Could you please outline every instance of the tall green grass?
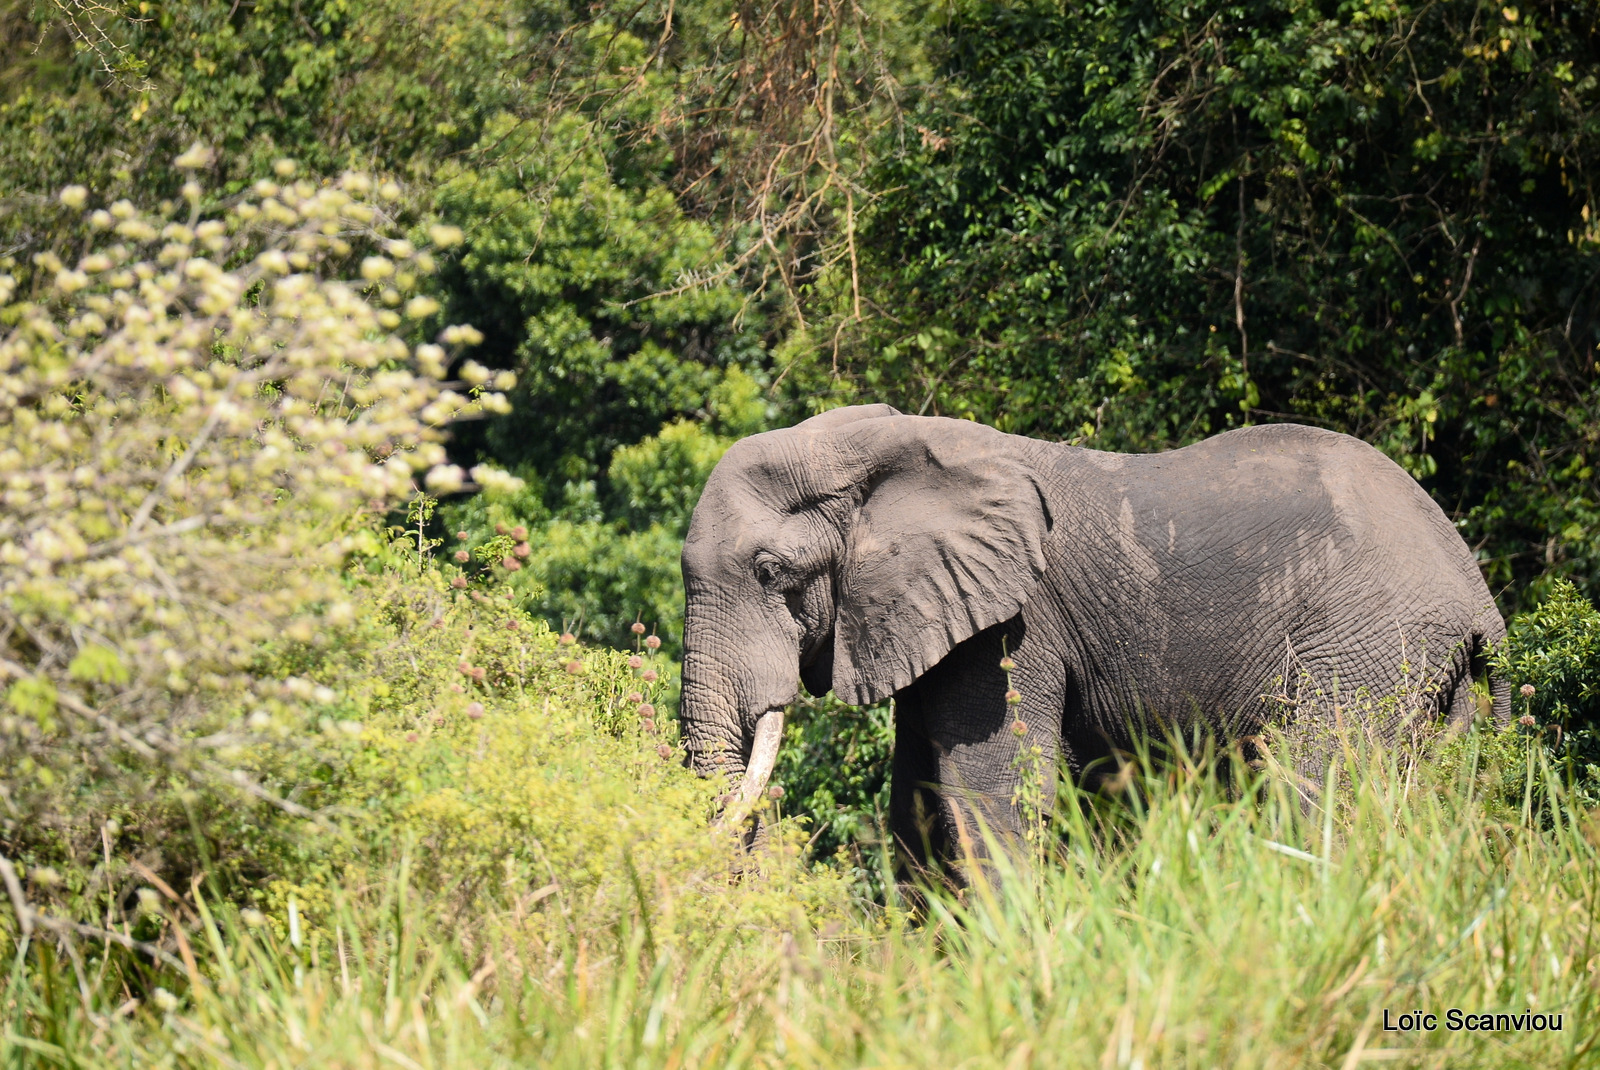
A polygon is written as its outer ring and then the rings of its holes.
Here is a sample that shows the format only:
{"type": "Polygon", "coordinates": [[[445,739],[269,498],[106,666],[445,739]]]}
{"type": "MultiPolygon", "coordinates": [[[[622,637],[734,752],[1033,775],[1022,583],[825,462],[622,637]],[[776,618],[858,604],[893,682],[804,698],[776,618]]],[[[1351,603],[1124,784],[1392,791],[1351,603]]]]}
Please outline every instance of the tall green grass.
{"type": "MultiPolygon", "coordinates": [[[[890,908],[815,930],[798,908],[789,922],[687,928],[668,921],[685,890],[633,881],[633,904],[604,929],[573,927],[552,944],[549,912],[582,909],[558,900],[462,908],[415,893],[404,857],[374,886],[348,890],[316,930],[211,907],[179,954],[186,969],[150,973],[140,1002],[128,984],[99,985],[88,948],[69,956],[39,940],[20,945],[7,982],[1,1064],[79,1066],[379,1067],[1318,1066],[1582,1067],[1600,1065],[1600,817],[1573,808],[1537,751],[1515,736],[1481,731],[1428,763],[1346,753],[1323,787],[1330,805],[1306,807],[1283,781],[1185,751],[1134,761],[1119,798],[1065,792],[1054,828],[1033,846],[1042,863],[1014,856],[960,894],[931,891],[919,920],[890,908]],[[1561,1032],[1449,1032],[1448,1009],[1561,1015],[1561,1032]],[[1437,1013],[1437,1032],[1385,1032],[1384,1011],[1437,1013]]],[[[754,873],[730,894],[770,895],[754,873]]]]}

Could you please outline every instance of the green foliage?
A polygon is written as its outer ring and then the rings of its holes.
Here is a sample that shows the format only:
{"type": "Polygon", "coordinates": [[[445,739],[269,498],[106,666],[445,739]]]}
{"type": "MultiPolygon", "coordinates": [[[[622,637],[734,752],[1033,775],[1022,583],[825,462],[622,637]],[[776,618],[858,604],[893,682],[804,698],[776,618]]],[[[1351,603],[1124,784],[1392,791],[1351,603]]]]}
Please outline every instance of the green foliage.
{"type": "Polygon", "coordinates": [[[1526,685],[1534,690],[1517,700],[1518,706],[1541,721],[1576,727],[1600,723],[1600,612],[1568,581],[1556,580],[1547,598],[1538,606],[1514,618],[1505,641],[1494,656],[1493,669],[1516,688],[1526,685]]]}
{"type": "MultiPolygon", "coordinates": [[[[323,836],[303,830],[290,858],[255,861],[276,878],[254,891],[260,905],[280,914],[291,894],[313,915],[402,855],[411,854],[410,877],[427,894],[455,896],[462,905],[480,894],[502,904],[555,883],[562,896],[561,925],[606,926],[636,896],[629,881],[677,880],[681,872],[727,868],[734,846],[704,833],[713,787],[684,770],[667,721],[646,721],[633,694],[660,703],[667,677],[655,678],[664,660],[646,651],[641,669],[630,669],[621,651],[565,644],[541,622],[522,613],[497,579],[478,580],[464,592],[448,585],[444,572],[430,568],[418,576],[396,542],[397,561],[352,582],[367,628],[305,666],[301,678],[340,694],[346,717],[359,717],[360,731],[336,762],[326,763],[315,793],[302,797],[336,822],[323,836]]],[[[701,925],[692,900],[684,899],[676,921],[701,925]]],[[[741,899],[755,910],[788,909],[758,896],[741,899]]]]}
{"type": "MultiPolygon", "coordinates": [[[[724,37],[729,27],[761,37],[721,4],[595,6],[580,12],[559,3],[512,7],[476,0],[273,3],[240,6],[164,2],[134,21],[103,10],[75,53],[64,29],[47,35],[40,62],[11,72],[20,88],[0,109],[0,246],[73,258],[73,231],[51,198],[66,183],[82,184],[96,206],[127,194],[175,196],[186,176],[169,161],[197,137],[224,150],[200,168],[212,187],[230,193],[282,156],[316,176],[369,165],[388,170],[419,243],[439,220],[459,226],[467,240],[428,284],[447,312],[426,321],[430,330],[451,320],[473,321],[487,334],[476,355],[492,369],[522,369],[516,416],[455,430],[451,458],[466,468],[485,458],[513,467],[550,498],[520,518],[531,526],[559,516],[541,609],[552,623],[581,614],[606,630],[642,611],[674,627],[677,516],[647,516],[657,504],[686,513],[704,475],[701,462],[669,448],[661,473],[645,473],[646,455],[624,459],[618,470],[629,486],[611,484],[612,455],[688,418],[720,437],[764,430],[799,398],[826,384],[803,368],[811,354],[804,332],[789,332],[781,372],[767,350],[786,328],[749,254],[767,249],[738,227],[684,211],[673,191],[684,157],[672,149],[696,138],[687,109],[717,105],[727,68],[762,77],[724,37]],[[594,569],[579,559],[592,550],[601,559],[594,569]]],[[[6,6],[7,42],[56,25],[59,10],[6,6]]],[[[696,179],[700,197],[721,202],[727,193],[696,179]]],[[[726,167],[744,150],[729,145],[717,153],[726,167]]],[[[33,272],[25,254],[19,274],[26,289],[33,272]]]]}
{"type": "MultiPolygon", "coordinates": [[[[441,345],[410,346],[396,331],[437,305],[414,291],[434,260],[427,247],[386,237],[382,187],[351,172],[337,184],[264,180],[209,214],[198,182],[185,183],[183,202],[144,212],[127,201],[92,209],[83,186],[66,186],[56,198],[82,256],[70,263],[42,251],[26,299],[11,274],[0,274],[0,599],[0,854],[59,877],[39,886],[70,904],[67,917],[116,911],[116,887],[136,864],[151,868],[169,840],[197,840],[187,864],[207,870],[254,865],[250,852],[206,847],[202,820],[243,798],[304,818],[327,744],[316,713],[293,714],[303,732],[270,735],[284,679],[259,665],[263,645],[341,633],[354,616],[335,567],[345,552],[370,551],[376,539],[359,514],[408,499],[424,522],[414,481],[458,487],[465,473],[446,463],[440,439],[452,418],[502,407],[504,398],[491,389],[460,393],[442,381],[450,354],[441,345]],[[280,747],[293,775],[245,762],[241,747],[280,747]]],[[[211,155],[197,146],[175,162],[178,169],[203,169],[211,155]]],[[[458,351],[472,330],[455,325],[441,339],[458,351]]],[[[504,486],[508,477],[480,466],[481,481],[504,486]]]]}
{"type": "MultiPolygon", "coordinates": [[[[425,176],[439,158],[472,145],[485,119],[529,93],[511,72],[526,39],[512,12],[488,0],[308,0],[266,0],[248,5],[218,5],[195,0],[168,0],[130,20],[107,8],[98,21],[105,34],[77,51],[63,46],[55,8],[12,0],[5,5],[8,20],[36,21],[33,36],[43,35],[53,66],[23,81],[0,108],[0,190],[44,192],[77,181],[105,199],[175,195],[182,178],[169,161],[198,137],[222,150],[211,177],[232,193],[287,154],[317,174],[376,167],[425,176]],[[138,63],[133,77],[107,78],[99,70],[107,47],[138,63]]],[[[13,215],[0,223],[13,234],[33,221],[13,215]]]]}
{"type": "MultiPolygon", "coordinates": [[[[788,924],[794,910],[839,918],[843,902],[839,877],[803,875],[788,862],[798,850],[787,830],[777,834],[765,884],[744,892],[712,877],[732,871],[742,858],[736,838],[708,836],[705,825],[716,787],[685,770],[670,721],[647,712],[672,685],[666,660],[646,647],[636,670],[623,652],[568,643],[520,610],[501,573],[476,576],[465,590],[451,585],[454,568],[418,567],[413,542],[404,534],[375,555],[353,555],[343,579],[347,623],[262,645],[250,669],[265,682],[253,701],[228,704],[197,726],[236,776],[152,783],[144,791],[96,795],[95,772],[77,781],[75,804],[12,789],[12,807],[61,806],[64,820],[6,821],[4,856],[15,860],[32,909],[99,924],[106,915],[126,919],[135,940],[170,943],[202,880],[210,895],[268,912],[283,935],[291,900],[305,930],[328,945],[338,905],[355,889],[379,885],[398,862],[412,893],[452,910],[522,911],[523,953],[556,961],[637,908],[640,889],[672,888],[673,908],[648,918],[657,942],[702,941],[724,924],[788,924]],[[187,890],[171,915],[141,905],[150,886],[187,890]],[[241,783],[263,788],[254,796],[240,793],[241,783]],[[292,809],[272,805],[271,798],[293,799],[292,809]]],[[[16,712],[45,716],[37,691],[16,686],[9,697],[16,712]]],[[[18,928],[0,923],[14,949],[18,928]]]]}
{"type": "Polygon", "coordinates": [[[1527,728],[1540,731],[1553,762],[1593,804],[1600,804],[1600,612],[1569,582],[1557,579],[1543,603],[1513,619],[1505,642],[1496,650],[1491,669],[1513,685],[1513,712],[1535,722],[1527,728]]]}
{"type": "Polygon", "coordinates": [[[583,620],[587,634],[602,636],[609,642],[622,642],[632,620],[643,620],[670,641],[669,651],[676,657],[681,639],[682,597],[678,563],[682,538],[657,524],[641,532],[620,532],[613,526],[599,522],[577,523],[557,519],[543,531],[544,545],[536,567],[552,592],[540,603],[540,611],[553,619],[583,620]]]}
{"type": "MultiPolygon", "coordinates": [[[[1286,781],[1219,779],[1208,756],[1184,757],[1170,763],[1131,762],[1122,806],[1064,800],[1060,856],[1044,869],[1002,866],[1005,882],[955,897],[932,891],[920,927],[891,910],[880,921],[784,919],[746,905],[783,894],[781,877],[653,882],[651,870],[616,870],[618,906],[607,926],[584,924],[584,898],[564,886],[533,901],[519,879],[502,900],[483,894],[464,907],[414,878],[422,850],[305,915],[296,934],[283,906],[260,918],[196,896],[193,919],[158,904],[165,918],[183,921],[201,982],[186,979],[182,963],[156,970],[138,1007],[88,959],[81,990],[70,959],[34,940],[15,981],[0,1058],[21,1062],[49,1057],[87,1067],[389,1063],[446,1066],[979,1066],[1099,1065],[1270,1067],[1376,1061],[1475,1068],[1585,1066],[1598,1033],[1595,918],[1600,915],[1600,849],[1592,822],[1557,803],[1545,822],[1505,824],[1483,808],[1471,779],[1353,755],[1341,773],[1349,787],[1330,812],[1308,812],[1286,781]],[[1473,1013],[1561,1014],[1562,1031],[1450,1032],[1442,1019],[1450,1006],[1473,1013]],[[1440,1029],[1396,1035],[1377,1028],[1383,1009],[1437,1012],[1440,1029]],[[694,910],[699,895],[722,914],[694,910]],[[686,913],[718,924],[685,926],[686,913]]],[[[636,866],[651,866],[655,843],[632,854],[636,866]]]]}
{"type": "Polygon", "coordinates": [[[885,881],[892,868],[893,853],[886,831],[889,796],[889,778],[894,736],[892,705],[887,702],[865,707],[851,707],[840,702],[831,694],[818,698],[804,697],[790,709],[773,781],[784,787],[784,812],[804,819],[811,837],[811,856],[837,864],[860,889],[880,899],[885,895],[885,881]]]}
{"type": "Polygon", "coordinates": [[[639,442],[672,420],[708,411],[716,389],[730,368],[758,369],[764,357],[760,332],[738,322],[748,300],[721,270],[713,230],[685,216],[666,187],[629,185],[614,171],[608,132],[583,116],[569,115],[540,128],[504,115],[490,124],[473,168],[443,170],[434,209],[467,232],[461,256],[445,271],[451,317],[479,324],[486,334],[483,360],[519,372],[514,418],[489,425],[483,447],[505,462],[584,480],[603,469],[616,447],[639,442]]]}
{"type": "Polygon", "coordinates": [[[613,454],[608,475],[620,505],[621,518],[635,529],[658,523],[681,537],[686,532],[695,502],[713,468],[732,441],[706,433],[702,426],[686,420],[663,427],[660,434],[646,439],[636,445],[620,448],[613,454]]]}
{"type": "MultiPolygon", "coordinates": [[[[441,276],[451,317],[476,317],[487,333],[481,359],[518,373],[513,416],[491,421],[478,433],[458,437],[457,451],[511,463],[547,492],[540,509],[525,501],[516,512],[538,550],[528,565],[545,591],[533,606],[551,622],[583,620],[592,634],[619,643],[634,619],[650,620],[676,652],[682,625],[678,559],[689,515],[711,468],[734,437],[767,428],[780,411],[770,396],[761,300],[741,287],[710,226],[686,215],[663,184],[637,171],[639,144],[621,147],[603,125],[575,111],[536,126],[506,113],[491,122],[471,167],[442,167],[432,209],[465,229],[463,250],[441,276]]],[[[622,34],[609,63],[623,63],[640,42],[622,34]]]]}
{"type": "MultiPolygon", "coordinates": [[[[805,877],[789,862],[799,849],[780,827],[766,871],[779,883],[742,894],[719,878],[744,864],[736,838],[705,833],[714,785],[685,771],[665,711],[676,676],[655,642],[634,655],[576,645],[524,611],[543,596],[528,533],[496,518],[525,512],[552,526],[535,485],[475,465],[486,529],[444,540],[433,534],[436,502],[417,483],[454,493],[470,475],[446,461],[439,439],[452,418],[501,409],[511,380],[436,344],[408,345],[395,333],[439,307],[414,289],[435,261],[428,248],[382,235],[386,187],[354,172],[334,184],[263,181],[208,219],[197,183],[179,209],[93,208],[83,187],[66,188],[58,200],[95,239],[74,267],[40,254],[33,300],[15,301],[12,277],[0,275],[0,460],[5,508],[0,517],[0,678],[6,682],[0,720],[0,858],[12,910],[0,932],[20,963],[30,942],[98,938],[97,976],[148,995],[139,955],[170,962],[205,903],[253,904],[323,938],[336,901],[405,858],[410,886],[459,910],[491,902],[523,914],[530,955],[609,928],[637,906],[641,889],[694,878],[672,914],[647,921],[662,943],[729,923],[762,926],[812,908],[837,915],[842,892],[835,876],[805,877]],[[458,361],[465,389],[443,382],[447,360],[458,361]]],[[[725,444],[688,423],[666,439],[700,474],[725,444]]],[[[478,332],[452,325],[438,339],[458,349],[478,332]]],[[[733,382],[727,395],[730,419],[751,396],[733,382]]],[[[179,166],[204,168],[210,152],[195,148],[179,166]]]]}
{"type": "Polygon", "coordinates": [[[974,0],[949,7],[936,46],[940,69],[910,117],[922,135],[885,144],[876,188],[884,190],[862,235],[883,313],[852,364],[858,383],[915,410],[974,416],[1009,430],[1135,451],[1173,447],[1250,421],[1290,419],[1344,430],[1379,446],[1425,484],[1483,551],[1491,579],[1527,581],[1551,566],[1587,584],[1600,572],[1594,349],[1600,335],[1593,188],[1600,161],[1600,90],[1589,47],[1600,13],[1592,2],[1491,8],[1466,0],[1427,4],[1119,0],[1085,7],[1049,3],[993,4],[974,0]]]}
{"type": "MultiPolygon", "coordinates": [[[[1524,810],[1534,811],[1534,804],[1549,802],[1537,795],[1552,781],[1559,781],[1559,777],[1529,779],[1530,768],[1539,772],[1542,759],[1547,769],[1557,768],[1548,750],[1541,746],[1540,733],[1517,723],[1498,727],[1483,719],[1468,731],[1444,737],[1428,750],[1427,759],[1437,771],[1441,782],[1469,786],[1481,804],[1486,818],[1514,825],[1524,820],[1524,810]]],[[[1593,806],[1594,800],[1585,797],[1580,785],[1575,793],[1570,779],[1565,786],[1568,794],[1561,797],[1580,806],[1593,806]]]]}
{"type": "MultiPolygon", "coordinates": [[[[701,423],[680,420],[638,443],[617,449],[608,472],[617,519],[608,519],[593,480],[568,481],[558,507],[549,509],[532,469],[524,487],[504,492],[486,492],[444,510],[450,534],[468,533],[462,547],[477,556],[498,529],[524,528],[530,552],[525,571],[510,581],[528,607],[553,623],[563,622],[612,644],[626,643],[632,621],[643,620],[662,636],[669,656],[678,656],[682,627],[682,600],[679,556],[690,513],[709,472],[733,440],[709,433],[701,423]]],[[[735,387],[749,379],[734,373],[726,383],[735,387]]]]}

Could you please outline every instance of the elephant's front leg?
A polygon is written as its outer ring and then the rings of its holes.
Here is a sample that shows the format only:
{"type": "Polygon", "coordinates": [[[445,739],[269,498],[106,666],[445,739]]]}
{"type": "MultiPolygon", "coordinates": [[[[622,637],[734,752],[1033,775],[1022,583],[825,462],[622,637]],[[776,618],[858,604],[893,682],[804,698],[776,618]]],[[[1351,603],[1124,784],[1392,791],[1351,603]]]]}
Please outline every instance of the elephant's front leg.
{"type": "Polygon", "coordinates": [[[973,636],[912,685],[896,694],[896,739],[891,796],[891,827],[906,870],[956,869],[968,859],[981,863],[991,859],[997,846],[1009,853],[1022,845],[1026,813],[1048,814],[1052,810],[1065,695],[1065,671],[1060,657],[1036,637],[1031,640],[1022,616],[973,636]],[[1020,702],[1007,701],[1011,689],[1020,695],[1020,702]],[[1014,666],[1009,671],[1000,664],[1008,655],[1014,666]]]}

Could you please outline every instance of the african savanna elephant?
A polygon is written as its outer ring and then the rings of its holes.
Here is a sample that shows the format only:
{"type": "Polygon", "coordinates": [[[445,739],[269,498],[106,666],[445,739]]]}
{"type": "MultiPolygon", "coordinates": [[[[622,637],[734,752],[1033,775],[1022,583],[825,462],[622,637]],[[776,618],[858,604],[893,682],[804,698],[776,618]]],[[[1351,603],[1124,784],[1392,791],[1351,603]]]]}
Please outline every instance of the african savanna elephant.
{"type": "MultiPolygon", "coordinates": [[[[890,814],[894,835],[917,857],[926,846],[947,855],[978,801],[996,832],[1019,827],[1013,804],[1019,734],[1076,769],[1128,742],[1131,723],[1186,729],[1200,721],[1230,740],[1252,734],[1273,718],[1324,716],[1285,708],[1284,689],[1312,681],[1328,695],[1390,695],[1409,685],[1434,712],[1465,720],[1473,706],[1470,680],[1505,627],[1470,551],[1436,504],[1395,464],[1356,438],[1300,425],[1253,426],[1159,455],[1121,455],[1013,436],[966,420],[902,415],[884,404],[841,409],[736,443],[715,468],[693,515],[682,558],[686,597],[681,725],[693,768],[730,774],[740,799],[754,800],[772,771],[785,707],[797,698],[797,684],[861,705],[894,695],[896,724],[890,814]]],[[[1506,716],[1508,697],[1496,684],[1496,713],[1506,716]]]]}

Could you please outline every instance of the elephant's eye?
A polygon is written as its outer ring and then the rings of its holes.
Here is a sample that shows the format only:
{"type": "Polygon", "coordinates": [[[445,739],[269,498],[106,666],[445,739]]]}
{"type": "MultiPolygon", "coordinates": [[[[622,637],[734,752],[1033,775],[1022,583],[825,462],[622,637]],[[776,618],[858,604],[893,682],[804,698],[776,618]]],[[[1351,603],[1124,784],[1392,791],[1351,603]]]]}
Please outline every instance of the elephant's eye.
{"type": "Polygon", "coordinates": [[[760,559],[755,562],[755,571],[759,582],[765,587],[770,588],[776,586],[782,577],[783,571],[778,562],[768,559],[760,559]]]}

